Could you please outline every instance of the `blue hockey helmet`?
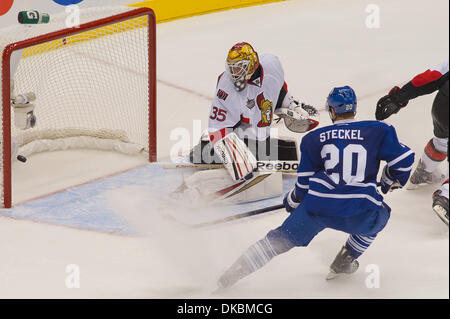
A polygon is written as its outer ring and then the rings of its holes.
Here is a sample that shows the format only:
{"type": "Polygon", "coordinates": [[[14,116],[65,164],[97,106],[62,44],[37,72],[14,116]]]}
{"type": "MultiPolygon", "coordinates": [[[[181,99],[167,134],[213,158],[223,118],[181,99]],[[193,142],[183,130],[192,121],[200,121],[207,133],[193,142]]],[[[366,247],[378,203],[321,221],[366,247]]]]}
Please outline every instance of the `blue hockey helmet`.
{"type": "Polygon", "coordinates": [[[326,109],[330,112],[332,108],[336,114],[350,113],[351,112],[355,113],[357,106],[357,98],[355,93],[353,89],[349,86],[344,86],[342,87],[337,87],[332,90],[329,94],[326,103],[326,109]]]}

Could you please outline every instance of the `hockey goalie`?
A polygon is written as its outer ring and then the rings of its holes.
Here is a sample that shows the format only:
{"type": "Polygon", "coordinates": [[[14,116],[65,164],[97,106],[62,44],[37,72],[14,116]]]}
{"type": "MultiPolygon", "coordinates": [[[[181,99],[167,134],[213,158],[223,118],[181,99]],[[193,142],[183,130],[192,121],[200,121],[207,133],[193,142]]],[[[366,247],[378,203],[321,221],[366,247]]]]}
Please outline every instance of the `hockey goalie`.
{"type": "Polygon", "coordinates": [[[283,120],[287,128],[294,133],[304,133],[319,125],[319,115],[315,107],[297,101],[289,92],[284,77],[284,71],[278,58],[270,54],[264,54],[260,57],[249,43],[243,42],[234,45],[229,51],[226,59],[225,70],[219,77],[209,117],[208,131],[190,153],[189,159],[192,163],[199,164],[223,163],[223,169],[207,170],[198,172],[187,178],[183,184],[175,193],[186,195],[191,199],[224,200],[235,202],[247,202],[281,195],[282,191],[281,174],[274,174],[258,170],[258,162],[298,161],[298,150],[296,138],[285,139],[281,138],[271,138],[271,128],[276,114],[279,121],[283,120]]]}

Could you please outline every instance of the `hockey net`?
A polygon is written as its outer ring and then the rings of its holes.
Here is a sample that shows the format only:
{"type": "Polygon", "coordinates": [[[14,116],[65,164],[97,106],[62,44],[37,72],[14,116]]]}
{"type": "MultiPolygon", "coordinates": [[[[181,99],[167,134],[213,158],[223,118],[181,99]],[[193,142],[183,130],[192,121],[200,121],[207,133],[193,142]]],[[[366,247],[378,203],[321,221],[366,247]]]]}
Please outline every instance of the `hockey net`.
{"type": "Polygon", "coordinates": [[[15,160],[11,145],[19,146],[18,155],[27,156],[39,152],[80,148],[111,150],[128,154],[141,153],[151,161],[156,161],[156,82],[155,17],[153,11],[145,8],[133,9],[126,7],[103,7],[80,10],[80,27],[66,28],[67,14],[52,16],[50,23],[27,26],[19,24],[0,30],[0,51],[2,58],[0,65],[2,87],[0,96],[2,103],[0,141],[0,188],[0,206],[11,207],[11,163],[15,160]],[[23,130],[16,127],[10,99],[15,95],[33,92],[36,96],[34,112],[37,120],[34,127],[23,130]]]}

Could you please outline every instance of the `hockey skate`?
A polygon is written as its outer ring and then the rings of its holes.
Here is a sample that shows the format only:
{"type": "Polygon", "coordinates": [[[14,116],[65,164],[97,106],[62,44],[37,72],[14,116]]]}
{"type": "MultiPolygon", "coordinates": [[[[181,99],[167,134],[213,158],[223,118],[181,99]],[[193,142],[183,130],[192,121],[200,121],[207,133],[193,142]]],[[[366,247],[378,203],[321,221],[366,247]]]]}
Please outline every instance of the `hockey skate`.
{"type": "Polygon", "coordinates": [[[357,271],[359,267],[359,262],[351,256],[349,250],[344,246],[337,255],[330,267],[330,271],[326,279],[329,280],[334,279],[338,277],[342,274],[351,274],[357,271]]]}
{"type": "Polygon", "coordinates": [[[449,217],[448,213],[449,207],[449,199],[444,196],[442,196],[442,190],[438,190],[434,192],[433,197],[433,210],[442,221],[448,226],[449,226],[449,217]]]}
{"type": "Polygon", "coordinates": [[[421,160],[419,160],[419,162],[415,170],[411,176],[408,184],[407,189],[414,189],[418,188],[419,185],[430,184],[435,184],[441,182],[443,178],[443,175],[438,172],[430,172],[426,171],[423,164],[421,160]]]}
{"type": "Polygon", "coordinates": [[[218,287],[214,293],[219,293],[225,290],[230,287],[243,278],[249,275],[253,271],[249,267],[247,263],[245,262],[244,257],[241,256],[219,279],[217,283],[218,287]]]}

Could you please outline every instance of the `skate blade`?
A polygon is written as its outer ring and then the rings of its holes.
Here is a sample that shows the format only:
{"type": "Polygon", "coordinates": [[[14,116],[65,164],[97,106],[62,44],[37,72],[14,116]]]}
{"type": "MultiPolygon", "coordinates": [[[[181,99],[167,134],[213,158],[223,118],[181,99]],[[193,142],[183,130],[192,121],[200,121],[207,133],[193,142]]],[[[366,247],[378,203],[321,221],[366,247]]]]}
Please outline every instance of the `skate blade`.
{"type": "Polygon", "coordinates": [[[229,290],[230,287],[224,287],[220,285],[218,285],[218,286],[214,291],[213,290],[211,294],[214,295],[219,295],[229,290]]]}
{"type": "Polygon", "coordinates": [[[342,275],[335,272],[332,270],[331,269],[328,275],[327,274],[326,280],[332,280],[337,278],[341,276],[342,275]]]}
{"type": "Polygon", "coordinates": [[[342,277],[347,277],[353,274],[356,270],[354,272],[350,273],[337,273],[334,271],[330,269],[330,271],[326,278],[326,280],[331,280],[336,279],[342,277]]]}
{"type": "Polygon", "coordinates": [[[406,189],[409,190],[415,190],[419,188],[420,184],[414,184],[409,181],[408,182],[406,186],[406,189]]]}
{"type": "Polygon", "coordinates": [[[445,216],[447,212],[446,211],[441,205],[437,205],[433,207],[433,210],[442,221],[448,226],[449,226],[449,222],[447,218],[445,216]]]}

